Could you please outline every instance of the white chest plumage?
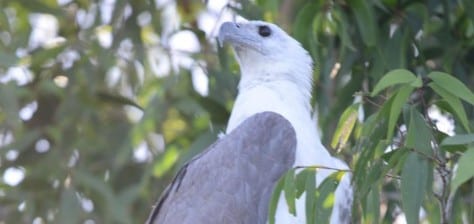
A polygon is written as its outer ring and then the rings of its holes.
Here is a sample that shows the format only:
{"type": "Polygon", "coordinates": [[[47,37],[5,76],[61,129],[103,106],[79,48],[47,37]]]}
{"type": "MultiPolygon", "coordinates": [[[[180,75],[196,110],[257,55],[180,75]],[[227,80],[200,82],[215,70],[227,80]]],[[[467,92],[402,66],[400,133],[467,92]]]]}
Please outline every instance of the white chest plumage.
{"type": "Polygon", "coordinates": [[[287,81],[273,81],[249,87],[241,90],[235,102],[226,132],[228,133],[249,117],[259,112],[270,111],[280,114],[288,120],[293,126],[296,132],[298,145],[296,155],[295,166],[306,166],[318,164],[321,165],[332,165],[326,162],[331,161],[329,153],[325,150],[320,141],[315,124],[311,117],[309,101],[301,93],[297,86],[287,81]]]}

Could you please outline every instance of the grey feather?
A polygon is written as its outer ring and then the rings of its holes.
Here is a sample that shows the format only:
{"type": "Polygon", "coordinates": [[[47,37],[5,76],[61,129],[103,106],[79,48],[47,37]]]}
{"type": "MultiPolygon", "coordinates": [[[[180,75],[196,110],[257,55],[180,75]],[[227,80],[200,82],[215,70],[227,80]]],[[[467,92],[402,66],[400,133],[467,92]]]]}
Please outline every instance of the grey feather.
{"type": "Polygon", "coordinates": [[[250,117],[233,131],[213,144],[208,149],[185,164],[162,195],[147,221],[150,224],[215,224],[220,223],[235,224],[266,224],[268,213],[268,206],[273,189],[277,180],[294,164],[296,145],[296,137],[294,129],[288,121],[280,115],[272,112],[263,112],[250,117]]]}

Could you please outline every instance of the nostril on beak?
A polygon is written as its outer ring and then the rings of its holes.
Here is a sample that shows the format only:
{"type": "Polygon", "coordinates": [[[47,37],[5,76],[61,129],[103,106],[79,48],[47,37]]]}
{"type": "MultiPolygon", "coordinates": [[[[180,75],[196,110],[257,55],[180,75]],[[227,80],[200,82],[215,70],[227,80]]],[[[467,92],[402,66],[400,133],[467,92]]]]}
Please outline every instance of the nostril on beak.
{"type": "Polygon", "coordinates": [[[236,23],[237,24],[235,24],[237,28],[240,28],[240,25],[236,23]]]}

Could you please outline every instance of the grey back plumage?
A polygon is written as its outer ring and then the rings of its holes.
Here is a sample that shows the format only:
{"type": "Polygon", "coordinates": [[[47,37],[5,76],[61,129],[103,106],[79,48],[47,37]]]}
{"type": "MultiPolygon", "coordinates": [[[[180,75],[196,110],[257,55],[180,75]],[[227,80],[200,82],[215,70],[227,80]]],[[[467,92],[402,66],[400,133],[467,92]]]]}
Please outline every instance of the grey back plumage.
{"type": "Polygon", "coordinates": [[[268,213],[268,206],[275,183],[284,173],[293,166],[296,147],[296,137],[294,129],[288,121],[280,115],[272,112],[263,112],[249,118],[233,131],[216,142],[203,152],[195,157],[182,167],[166,190],[162,194],[147,222],[151,224],[219,224],[223,223],[230,224],[266,224],[268,213]]]}

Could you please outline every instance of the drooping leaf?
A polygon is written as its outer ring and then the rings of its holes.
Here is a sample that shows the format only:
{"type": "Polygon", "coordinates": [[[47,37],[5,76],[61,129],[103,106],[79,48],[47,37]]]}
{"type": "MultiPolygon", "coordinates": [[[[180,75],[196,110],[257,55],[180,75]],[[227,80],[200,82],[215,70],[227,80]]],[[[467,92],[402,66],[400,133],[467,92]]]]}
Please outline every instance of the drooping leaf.
{"type": "Polygon", "coordinates": [[[432,143],[431,131],[424,120],[422,115],[412,107],[410,110],[410,120],[406,140],[406,147],[414,150],[414,152],[409,153],[403,166],[401,180],[402,203],[406,218],[408,224],[414,224],[419,222],[419,211],[428,186],[430,172],[430,168],[429,159],[432,154],[431,141],[432,143]]]}
{"type": "Polygon", "coordinates": [[[377,40],[377,28],[375,22],[373,8],[369,6],[370,2],[362,0],[355,0],[348,2],[350,6],[354,11],[355,19],[357,23],[358,29],[363,41],[364,41],[365,45],[370,47],[375,45],[377,40]]]}
{"type": "Polygon", "coordinates": [[[380,199],[379,190],[378,188],[374,186],[369,192],[366,199],[366,205],[367,203],[366,209],[364,213],[364,221],[368,223],[372,223],[374,224],[379,223],[380,215],[380,199]]]}
{"type": "Polygon", "coordinates": [[[406,139],[406,147],[413,149],[422,153],[427,156],[431,156],[433,152],[431,145],[432,137],[431,129],[428,126],[424,118],[413,106],[410,110],[410,120],[407,134],[406,139]]]}
{"type": "Polygon", "coordinates": [[[314,169],[308,169],[308,175],[307,173],[306,178],[307,176],[305,189],[306,195],[305,203],[306,223],[311,224],[315,223],[315,216],[314,211],[316,204],[316,173],[314,169]]]}
{"type": "Polygon", "coordinates": [[[473,177],[474,177],[474,147],[470,147],[461,157],[459,160],[457,169],[454,175],[454,177],[451,183],[451,192],[453,193],[464,183],[473,177]]]}
{"type": "Polygon", "coordinates": [[[73,189],[69,188],[65,188],[62,192],[60,201],[58,217],[58,223],[78,223],[80,220],[80,214],[81,213],[77,212],[82,210],[77,197],[73,189]]]}
{"type": "Polygon", "coordinates": [[[341,179],[337,177],[344,172],[335,172],[329,176],[321,183],[317,189],[316,193],[315,210],[314,214],[315,218],[315,223],[329,223],[329,221],[332,210],[335,200],[335,191],[341,179]]]}
{"type": "Polygon", "coordinates": [[[283,176],[277,183],[274,188],[273,191],[271,199],[270,198],[269,211],[268,220],[269,224],[274,224],[275,222],[275,217],[277,206],[283,191],[283,188],[285,183],[285,179],[283,176]]]}
{"type": "Polygon", "coordinates": [[[423,158],[419,155],[413,152],[408,155],[406,160],[402,171],[401,182],[402,206],[408,224],[414,224],[419,223],[419,213],[420,209],[426,190],[427,183],[428,179],[428,175],[430,175],[429,168],[427,160],[423,158]]]}
{"type": "Polygon", "coordinates": [[[345,15],[345,14],[340,12],[340,10],[334,10],[333,13],[334,17],[338,23],[338,34],[341,39],[341,43],[345,46],[352,50],[355,50],[355,47],[349,34],[348,30],[349,24],[345,15]]]}
{"type": "Polygon", "coordinates": [[[18,90],[13,82],[6,84],[0,84],[0,111],[6,115],[5,117],[5,121],[9,126],[13,128],[17,128],[20,124],[19,113],[19,101],[17,93],[18,93],[18,90]]]}
{"type": "Polygon", "coordinates": [[[459,98],[446,90],[439,85],[435,83],[431,83],[427,85],[434,90],[438,95],[440,95],[451,108],[452,109],[452,113],[457,117],[464,128],[470,133],[470,129],[468,119],[466,113],[462,104],[459,98]]]}
{"type": "Polygon", "coordinates": [[[290,169],[286,175],[285,174],[284,189],[284,194],[288,207],[290,213],[294,215],[296,215],[296,207],[295,203],[296,195],[295,173],[294,169],[290,169]]]}
{"type": "Polygon", "coordinates": [[[347,108],[343,113],[339,121],[334,135],[332,140],[331,145],[332,148],[336,148],[337,146],[341,147],[345,145],[349,138],[351,134],[357,120],[358,114],[359,104],[354,104],[347,108]]]}
{"type": "Polygon", "coordinates": [[[417,77],[410,71],[403,69],[397,69],[391,71],[382,77],[379,82],[375,85],[374,89],[371,94],[372,97],[375,96],[381,91],[391,86],[393,86],[397,84],[408,83],[414,83],[414,87],[420,87],[421,85],[421,80],[417,80],[417,77]]]}
{"type": "Polygon", "coordinates": [[[441,146],[460,145],[469,144],[474,142],[474,134],[459,134],[445,138],[441,143],[441,146]]]}
{"type": "Polygon", "coordinates": [[[383,118],[386,116],[379,116],[381,111],[378,112],[380,113],[370,116],[365,123],[362,132],[362,136],[371,136],[369,137],[363,137],[359,142],[357,147],[360,147],[361,153],[356,163],[354,170],[353,180],[355,184],[360,189],[355,193],[360,195],[360,197],[365,197],[373,183],[369,181],[371,174],[370,172],[375,172],[377,164],[374,164],[374,160],[379,161],[375,159],[375,154],[383,149],[386,148],[387,141],[384,139],[386,131],[387,125],[386,119],[383,118]]]}
{"type": "Polygon", "coordinates": [[[474,93],[465,86],[461,81],[457,79],[453,76],[443,72],[432,72],[427,76],[435,83],[440,87],[455,96],[460,98],[473,105],[474,105],[474,93]]]}
{"type": "Polygon", "coordinates": [[[311,169],[305,169],[303,170],[297,174],[296,175],[295,181],[296,187],[296,197],[299,198],[305,190],[306,185],[307,175],[309,175],[310,171],[309,170],[311,169]]]}
{"type": "Polygon", "coordinates": [[[403,106],[407,101],[409,99],[410,95],[414,89],[415,88],[409,85],[407,85],[400,88],[394,97],[393,101],[390,108],[390,115],[388,123],[388,126],[387,139],[391,139],[393,136],[394,131],[395,127],[403,106]]]}

